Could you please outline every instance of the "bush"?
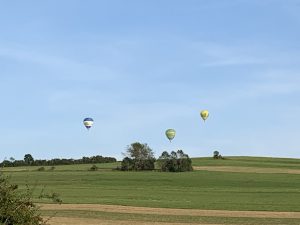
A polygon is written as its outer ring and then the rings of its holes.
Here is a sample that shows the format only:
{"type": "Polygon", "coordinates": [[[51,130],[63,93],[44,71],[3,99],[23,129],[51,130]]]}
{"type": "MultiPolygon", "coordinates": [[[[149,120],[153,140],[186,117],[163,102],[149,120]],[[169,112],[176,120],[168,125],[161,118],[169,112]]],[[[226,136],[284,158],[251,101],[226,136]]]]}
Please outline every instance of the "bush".
{"type": "Polygon", "coordinates": [[[182,150],[178,150],[177,152],[172,151],[170,154],[167,152],[166,151],[162,153],[158,160],[158,165],[161,171],[168,172],[180,172],[191,171],[193,170],[192,166],[192,162],[188,155],[183,152],[182,150]]]}
{"type": "Polygon", "coordinates": [[[98,169],[99,168],[95,165],[94,165],[88,170],[91,171],[97,171],[98,169]]]}
{"type": "Polygon", "coordinates": [[[55,170],[55,167],[53,166],[48,170],[53,171],[55,170]]]}
{"type": "Polygon", "coordinates": [[[213,158],[216,159],[219,157],[219,152],[218,151],[214,151],[213,154],[213,158]]]}
{"type": "Polygon", "coordinates": [[[9,225],[42,225],[46,224],[40,215],[37,207],[32,201],[31,196],[31,192],[28,187],[25,192],[19,192],[18,185],[10,184],[7,177],[3,177],[0,173],[0,224],[9,225]]]}
{"type": "Polygon", "coordinates": [[[41,167],[36,170],[38,171],[45,171],[45,167],[41,167]]]}
{"type": "Polygon", "coordinates": [[[130,157],[126,157],[122,160],[121,165],[121,170],[126,171],[133,170],[134,164],[133,159],[129,158],[130,157]]]}
{"type": "Polygon", "coordinates": [[[59,194],[55,192],[53,193],[44,193],[44,191],[43,189],[39,196],[40,199],[48,199],[52,200],[52,202],[61,204],[62,202],[62,201],[59,194]]]}
{"type": "Polygon", "coordinates": [[[213,158],[216,159],[224,159],[220,153],[218,151],[214,151],[213,154],[213,158]]]}

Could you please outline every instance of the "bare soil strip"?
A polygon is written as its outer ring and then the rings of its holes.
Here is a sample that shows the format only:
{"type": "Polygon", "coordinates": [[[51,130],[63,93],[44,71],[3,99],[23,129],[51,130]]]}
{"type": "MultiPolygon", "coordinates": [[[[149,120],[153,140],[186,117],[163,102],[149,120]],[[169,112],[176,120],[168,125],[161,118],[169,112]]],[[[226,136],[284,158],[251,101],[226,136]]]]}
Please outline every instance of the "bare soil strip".
{"type": "Polygon", "coordinates": [[[55,211],[63,210],[84,210],[89,211],[110,212],[121,213],[144,214],[169,215],[195,216],[225,217],[238,217],[261,218],[300,218],[300,212],[279,212],[257,211],[238,211],[216,210],[211,210],[189,209],[180,209],[158,208],[139,207],[129,206],[111,205],[89,204],[63,204],[59,205],[53,204],[40,204],[42,210],[57,210],[55,211]]]}
{"type": "Polygon", "coordinates": [[[248,167],[244,167],[226,166],[196,166],[192,168],[195,170],[215,171],[218,172],[229,172],[248,173],[269,173],[276,174],[274,173],[293,174],[300,174],[300,170],[299,169],[295,169],[275,168],[266,168],[248,167]]]}
{"type": "MultiPolygon", "coordinates": [[[[188,225],[188,223],[176,223],[158,222],[148,222],[140,221],[136,221],[108,220],[95,219],[85,218],[79,218],[61,217],[54,217],[49,220],[48,224],[51,225],[117,225],[115,224],[122,225],[188,225]]],[[[220,224],[201,224],[197,223],[195,224],[204,225],[222,225],[220,224]]]]}

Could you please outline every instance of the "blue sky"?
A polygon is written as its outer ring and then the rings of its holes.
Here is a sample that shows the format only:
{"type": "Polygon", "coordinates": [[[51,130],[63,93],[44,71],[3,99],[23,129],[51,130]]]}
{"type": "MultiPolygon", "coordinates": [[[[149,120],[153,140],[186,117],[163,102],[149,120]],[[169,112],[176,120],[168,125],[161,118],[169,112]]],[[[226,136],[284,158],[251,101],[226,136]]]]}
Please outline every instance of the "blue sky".
{"type": "Polygon", "coordinates": [[[300,158],[300,116],[300,1],[284,0],[232,0],[228,1],[170,0],[119,0],[93,1],[75,0],[15,1],[0,1],[0,100],[1,104],[0,149],[0,160],[11,156],[21,160],[26,153],[31,153],[36,158],[51,158],[60,157],[75,158],[94,155],[113,156],[121,159],[127,145],[136,141],[148,143],[157,156],[164,150],[182,149],[191,156],[210,156],[215,149],[224,155],[238,155],[294,157],[300,158]],[[164,135],[166,128],[175,128],[178,134],[171,145],[164,135]],[[95,121],[94,127],[87,133],[81,121],[86,117],[92,117],[95,121]],[[210,110],[210,117],[205,124],[201,121],[199,113],[202,109],[210,110]]]}

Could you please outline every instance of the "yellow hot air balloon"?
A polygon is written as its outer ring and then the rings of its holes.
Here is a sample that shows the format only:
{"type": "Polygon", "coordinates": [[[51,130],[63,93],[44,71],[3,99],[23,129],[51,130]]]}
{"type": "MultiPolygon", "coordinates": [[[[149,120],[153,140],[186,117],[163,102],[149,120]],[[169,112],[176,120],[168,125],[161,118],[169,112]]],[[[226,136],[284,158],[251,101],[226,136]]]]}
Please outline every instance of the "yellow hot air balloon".
{"type": "Polygon", "coordinates": [[[165,133],[167,137],[170,141],[171,143],[172,140],[172,138],[173,140],[176,134],[176,131],[173,129],[168,129],[168,131],[167,129],[165,133]]]}
{"type": "Polygon", "coordinates": [[[205,120],[209,117],[209,113],[208,110],[202,110],[200,114],[202,118],[204,121],[205,123],[205,120]]]}

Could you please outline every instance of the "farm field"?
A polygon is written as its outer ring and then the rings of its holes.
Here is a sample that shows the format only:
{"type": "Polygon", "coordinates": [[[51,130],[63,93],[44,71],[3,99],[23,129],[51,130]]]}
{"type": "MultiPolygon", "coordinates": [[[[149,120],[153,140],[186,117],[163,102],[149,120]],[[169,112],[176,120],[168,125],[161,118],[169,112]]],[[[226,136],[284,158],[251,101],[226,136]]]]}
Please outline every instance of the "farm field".
{"type": "Polygon", "coordinates": [[[11,180],[23,187],[27,184],[34,185],[36,198],[44,186],[47,192],[58,192],[63,200],[63,205],[49,205],[37,198],[35,199],[41,206],[44,216],[55,216],[50,220],[50,224],[175,224],[294,224],[300,224],[300,159],[263,158],[257,157],[229,157],[224,160],[216,160],[209,158],[193,158],[194,171],[185,173],[165,173],[156,171],[150,172],[123,172],[114,170],[120,163],[104,164],[96,164],[100,169],[96,171],[88,171],[91,165],[56,166],[54,171],[49,171],[50,167],[45,167],[46,171],[37,171],[38,167],[3,168],[5,174],[11,176],[11,180]]]}

